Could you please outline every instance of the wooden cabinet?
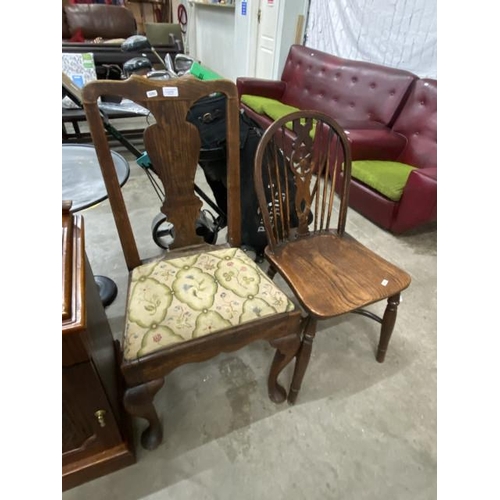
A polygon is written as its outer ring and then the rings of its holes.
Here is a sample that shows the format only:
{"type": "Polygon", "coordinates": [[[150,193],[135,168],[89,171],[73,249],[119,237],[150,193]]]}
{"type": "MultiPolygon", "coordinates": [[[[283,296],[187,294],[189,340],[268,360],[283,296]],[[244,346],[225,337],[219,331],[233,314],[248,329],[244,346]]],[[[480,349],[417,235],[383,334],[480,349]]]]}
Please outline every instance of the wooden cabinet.
{"type": "Polygon", "coordinates": [[[83,217],[69,213],[69,205],[63,203],[62,230],[62,487],[63,491],[136,462],[129,421],[121,405],[121,395],[116,343],[113,338],[92,272],[85,254],[83,217]]]}

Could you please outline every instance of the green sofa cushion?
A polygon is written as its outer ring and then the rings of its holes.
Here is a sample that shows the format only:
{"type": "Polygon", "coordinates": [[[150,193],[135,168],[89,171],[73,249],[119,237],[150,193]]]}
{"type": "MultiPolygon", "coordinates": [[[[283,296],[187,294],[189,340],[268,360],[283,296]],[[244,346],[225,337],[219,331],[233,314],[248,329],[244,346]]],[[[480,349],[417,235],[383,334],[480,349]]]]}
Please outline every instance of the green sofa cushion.
{"type": "MultiPolygon", "coordinates": [[[[277,100],[259,96],[245,94],[241,96],[241,101],[257,113],[267,115],[275,121],[285,115],[300,110],[298,108],[285,104],[277,100]]],[[[291,124],[285,125],[291,130],[291,124]]]]}
{"type": "Polygon", "coordinates": [[[352,177],[364,183],[393,201],[399,201],[411,171],[417,168],[400,162],[372,160],[359,160],[352,162],[352,177]]]}
{"type": "Polygon", "coordinates": [[[249,107],[257,113],[261,114],[265,114],[264,109],[265,104],[269,102],[278,102],[276,100],[260,96],[245,94],[241,96],[241,102],[249,107]]]}
{"type": "MultiPolygon", "coordinates": [[[[244,94],[241,97],[241,101],[257,113],[268,115],[271,119],[276,120],[290,113],[301,110],[300,109],[283,103],[277,100],[259,96],[244,94]]],[[[309,136],[314,137],[316,123],[313,123],[313,127],[309,136]]],[[[285,127],[292,129],[291,123],[287,123],[285,127]]],[[[303,123],[304,119],[300,122],[303,123]]]]}
{"type": "Polygon", "coordinates": [[[299,108],[294,107],[275,100],[269,100],[269,102],[264,103],[264,113],[274,120],[276,120],[290,113],[294,112],[299,111],[299,108]]]}

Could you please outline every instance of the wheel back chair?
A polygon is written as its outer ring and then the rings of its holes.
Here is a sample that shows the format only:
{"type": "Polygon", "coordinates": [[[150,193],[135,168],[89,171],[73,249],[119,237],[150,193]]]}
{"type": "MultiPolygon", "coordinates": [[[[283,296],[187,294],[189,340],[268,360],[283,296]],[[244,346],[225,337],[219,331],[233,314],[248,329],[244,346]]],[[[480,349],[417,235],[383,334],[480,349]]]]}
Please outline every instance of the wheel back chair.
{"type": "Polygon", "coordinates": [[[236,85],[228,80],[200,81],[190,76],[164,81],[134,75],[124,81],[97,80],[87,84],[83,90],[83,105],[109,197],[110,204],[129,273],[124,331],[121,346],[120,366],[124,381],[124,407],[132,416],[144,418],[148,424],[141,436],[142,447],[153,450],[162,442],[163,432],[153,399],[164,383],[164,377],[177,367],[187,363],[204,361],[224,352],[234,351],[258,339],[268,340],[276,350],[268,378],[268,396],[275,402],[286,401],[286,392],[276,379],[285,366],[294,359],[299,349],[302,320],[300,307],[294,304],[240,248],[239,115],[236,85]],[[98,106],[98,98],[106,95],[120,96],[147,108],[155,119],[144,131],[144,145],[164,189],[165,196],[161,210],[174,228],[174,242],[153,259],[141,257],[125,202],[114,169],[110,148],[98,106]],[[196,221],[203,203],[193,190],[201,144],[198,129],[186,120],[189,109],[198,99],[220,92],[227,97],[226,130],[228,192],[228,234],[226,243],[215,245],[206,244],[196,233],[196,221]]]}
{"type": "Polygon", "coordinates": [[[375,253],[345,232],[351,174],[351,158],[347,137],[335,121],[322,113],[311,111],[297,111],[289,114],[275,121],[263,134],[256,151],[254,176],[255,186],[268,240],[265,256],[269,263],[269,276],[273,277],[277,271],[288,284],[307,314],[302,342],[297,358],[288,400],[292,404],[296,400],[309,360],[318,320],[335,317],[347,313],[359,313],[382,323],[376,361],[383,362],[395,322],[401,292],[410,285],[410,276],[375,253]],[[383,319],[362,307],[387,298],[387,304],[383,319]],[[296,193],[290,210],[289,197],[290,181],[295,183],[296,193]],[[334,187],[340,176],[341,188],[336,194],[334,187]],[[291,211],[296,210],[295,225],[291,223],[291,211]]]}

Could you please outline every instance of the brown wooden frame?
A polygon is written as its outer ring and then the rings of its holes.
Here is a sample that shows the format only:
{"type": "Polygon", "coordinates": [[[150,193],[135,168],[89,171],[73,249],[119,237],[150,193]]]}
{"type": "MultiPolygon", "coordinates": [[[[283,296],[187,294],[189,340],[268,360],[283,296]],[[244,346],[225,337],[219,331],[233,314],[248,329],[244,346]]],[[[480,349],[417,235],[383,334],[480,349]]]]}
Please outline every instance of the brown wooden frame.
{"type": "MultiPolygon", "coordinates": [[[[140,257],[123,196],[116,175],[106,134],[98,106],[98,97],[105,95],[114,95],[131,100],[149,109],[156,121],[144,131],[144,144],[156,172],[164,187],[165,197],[161,210],[175,226],[175,240],[169,251],[164,253],[165,259],[218,248],[205,244],[195,231],[195,225],[202,203],[194,192],[194,180],[201,142],[197,128],[186,120],[187,111],[198,99],[217,92],[227,97],[226,118],[227,182],[228,186],[228,237],[226,246],[240,247],[241,237],[239,149],[239,110],[236,86],[229,80],[201,81],[189,76],[171,80],[152,80],[135,75],[124,81],[99,80],[87,84],[83,91],[83,104],[107,190],[114,218],[129,272],[146,261],[140,257]]],[[[275,403],[286,400],[286,392],[276,379],[285,366],[292,361],[298,352],[303,321],[300,308],[296,307],[295,311],[273,315],[213,334],[170,346],[132,361],[121,360],[121,367],[126,387],[123,404],[130,414],[147,420],[149,425],[142,434],[141,443],[147,449],[155,449],[162,440],[162,427],[152,399],[164,384],[164,377],[177,367],[187,363],[204,361],[223,352],[235,351],[258,339],[267,340],[277,350],[268,376],[268,395],[275,403]]]]}
{"type": "Polygon", "coordinates": [[[335,317],[349,312],[365,315],[381,323],[380,339],[376,356],[377,361],[383,362],[395,322],[401,292],[410,285],[410,276],[363,245],[345,232],[351,171],[351,157],[348,139],[338,124],[327,115],[314,111],[298,111],[287,115],[276,121],[265,131],[257,149],[254,174],[255,186],[269,243],[265,250],[265,255],[270,264],[270,277],[278,272],[287,282],[308,315],[288,399],[292,404],[296,400],[309,360],[318,320],[335,317]],[[362,308],[387,298],[387,305],[383,318],[362,308]],[[341,179],[338,196],[333,188],[341,179]],[[296,194],[292,197],[290,181],[295,186],[296,194]],[[337,209],[336,223],[332,216],[337,209]]]}

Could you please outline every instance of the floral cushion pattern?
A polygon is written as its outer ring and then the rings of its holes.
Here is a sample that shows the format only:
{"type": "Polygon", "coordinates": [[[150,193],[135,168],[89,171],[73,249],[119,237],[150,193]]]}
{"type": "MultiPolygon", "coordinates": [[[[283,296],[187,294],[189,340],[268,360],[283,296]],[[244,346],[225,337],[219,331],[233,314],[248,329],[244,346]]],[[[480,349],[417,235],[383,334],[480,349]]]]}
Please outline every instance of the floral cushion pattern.
{"type": "Polygon", "coordinates": [[[127,317],[124,338],[124,359],[131,360],[174,344],[213,333],[263,317],[293,310],[295,306],[289,299],[242,250],[235,248],[227,248],[179,258],[158,260],[138,267],[132,271],[129,293],[127,317]]]}

